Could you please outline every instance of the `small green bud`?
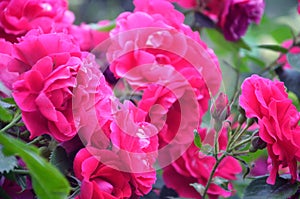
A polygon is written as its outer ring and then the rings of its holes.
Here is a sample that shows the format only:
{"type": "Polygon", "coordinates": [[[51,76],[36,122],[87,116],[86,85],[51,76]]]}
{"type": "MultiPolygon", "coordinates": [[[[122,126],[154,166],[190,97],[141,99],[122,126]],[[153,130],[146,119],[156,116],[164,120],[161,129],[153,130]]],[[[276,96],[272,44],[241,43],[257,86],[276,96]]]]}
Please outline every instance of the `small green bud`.
{"type": "Polygon", "coordinates": [[[238,120],[239,124],[243,124],[247,119],[244,114],[241,114],[238,116],[238,120]]]}
{"type": "Polygon", "coordinates": [[[247,125],[249,126],[253,125],[256,120],[254,119],[256,118],[251,118],[247,119],[247,125]]]}

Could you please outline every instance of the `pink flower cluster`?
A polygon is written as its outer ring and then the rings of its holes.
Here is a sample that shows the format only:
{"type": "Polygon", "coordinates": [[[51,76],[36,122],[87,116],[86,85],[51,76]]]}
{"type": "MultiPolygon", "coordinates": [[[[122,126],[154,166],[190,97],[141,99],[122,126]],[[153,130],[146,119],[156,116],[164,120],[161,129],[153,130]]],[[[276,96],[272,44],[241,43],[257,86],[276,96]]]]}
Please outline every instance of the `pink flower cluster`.
{"type": "Polygon", "coordinates": [[[265,5],[264,0],[202,0],[198,1],[194,0],[169,0],[172,2],[176,2],[183,7],[188,8],[193,8],[207,16],[215,22],[215,23],[222,31],[226,40],[232,41],[236,41],[242,37],[247,32],[248,26],[252,23],[259,23],[263,14],[264,9],[265,5]]]}
{"type": "MultiPolygon", "coordinates": [[[[155,164],[166,167],[164,177],[172,170],[172,175],[203,185],[207,182],[209,169],[203,170],[198,168],[209,167],[214,164],[214,157],[198,156],[196,147],[192,144],[194,137],[193,130],[200,127],[203,116],[208,109],[210,97],[218,92],[222,79],[221,72],[217,58],[213,51],[201,40],[198,32],[194,32],[190,27],[184,24],[184,15],[175,9],[168,0],[134,0],[135,11],[120,14],[116,20],[116,26],[111,32],[97,32],[84,23],[79,26],[73,25],[74,15],[67,9],[68,3],[62,0],[57,1],[47,0],[5,1],[0,1],[0,45],[1,70],[0,79],[4,89],[0,91],[3,96],[13,96],[22,113],[22,119],[32,139],[43,134],[48,134],[60,143],[80,138],[85,147],[79,150],[74,160],[74,174],[81,182],[81,191],[77,198],[138,198],[150,192],[156,180],[155,164]],[[105,43],[107,61],[115,77],[124,79],[125,100],[116,98],[113,93],[113,88],[106,81],[95,58],[91,52],[96,45],[101,51],[101,42],[108,39],[105,43]],[[131,96],[135,96],[134,104],[131,100],[131,96]],[[192,165],[194,157],[197,164],[192,165]]],[[[216,175],[227,180],[233,180],[241,168],[233,158],[226,158],[216,175]]],[[[214,184],[207,192],[213,196],[228,196],[232,193],[214,184]]],[[[186,192],[180,190],[180,186],[174,186],[166,176],[168,186],[174,188],[181,196],[187,196],[186,192]]],[[[97,26],[107,25],[109,21],[100,21],[97,26]]],[[[189,185],[183,180],[181,184],[185,187],[189,185]]],[[[191,189],[191,194],[197,198],[195,191],[191,189]]],[[[207,135],[203,130],[202,137],[207,135]]],[[[233,190],[231,185],[228,190],[233,190]]]]}
{"type": "Polygon", "coordinates": [[[294,182],[297,178],[297,163],[300,159],[300,146],[299,142],[300,136],[300,127],[299,125],[300,115],[296,108],[288,97],[283,83],[278,81],[272,81],[255,75],[253,75],[246,79],[242,85],[242,93],[240,99],[240,106],[245,110],[247,118],[257,118],[259,126],[259,135],[263,141],[267,142],[267,149],[272,162],[272,167],[270,175],[267,181],[270,184],[274,184],[276,179],[277,174],[280,167],[284,168],[288,167],[294,182]]]}

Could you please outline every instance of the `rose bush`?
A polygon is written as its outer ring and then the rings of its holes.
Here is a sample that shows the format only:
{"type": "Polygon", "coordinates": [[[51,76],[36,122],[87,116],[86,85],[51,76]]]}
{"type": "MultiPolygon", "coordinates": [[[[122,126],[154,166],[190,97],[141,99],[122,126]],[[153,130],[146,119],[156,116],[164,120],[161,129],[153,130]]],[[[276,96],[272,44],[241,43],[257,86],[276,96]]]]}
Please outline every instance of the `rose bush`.
{"type": "MultiPolygon", "coordinates": [[[[300,193],[298,173],[299,149],[299,82],[298,59],[299,39],[295,24],[292,35],[290,29],[277,23],[278,18],[270,20],[266,14],[260,28],[249,28],[252,23],[260,24],[266,2],[262,0],[183,1],[179,0],[133,0],[133,9],[127,8],[114,19],[106,20],[95,19],[95,23],[84,22],[79,18],[74,25],[74,14],[69,10],[67,1],[36,0],[16,1],[0,1],[0,70],[0,158],[0,197],[6,197],[69,198],[164,198],[173,196],[196,198],[244,197],[251,198],[269,197],[274,198],[296,198],[300,193]],[[261,52],[266,49],[277,52],[274,61],[269,64],[271,55],[261,52]],[[258,71],[264,78],[255,75],[247,77],[258,71]],[[189,10],[176,7],[173,2],[189,10]],[[265,41],[278,42],[265,45],[265,41]],[[25,165],[18,162],[21,157],[25,165]],[[248,173],[256,179],[246,177],[248,173]],[[249,34],[242,38],[249,29],[249,34]],[[13,193],[14,189],[21,193],[13,193]]],[[[85,17],[84,9],[79,9],[80,17],[85,17]]],[[[73,10],[76,3],[70,6],[73,10]]]]}

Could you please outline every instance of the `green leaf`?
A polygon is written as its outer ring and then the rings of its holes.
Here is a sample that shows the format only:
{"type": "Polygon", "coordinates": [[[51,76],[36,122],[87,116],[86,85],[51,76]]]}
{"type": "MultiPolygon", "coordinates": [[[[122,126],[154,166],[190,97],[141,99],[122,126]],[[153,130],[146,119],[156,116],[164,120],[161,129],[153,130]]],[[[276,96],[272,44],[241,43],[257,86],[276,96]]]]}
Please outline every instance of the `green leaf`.
{"type": "Polygon", "coordinates": [[[38,155],[38,149],[30,145],[27,145],[19,140],[6,135],[0,132],[0,142],[3,146],[3,153],[6,155],[16,155],[20,156],[25,163],[29,171],[32,181],[33,188],[39,199],[66,199],[70,191],[70,185],[66,179],[57,169],[44,159],[38,155]]]}
{"type": "Polygon", "coordinates": [[[292,102],[296,107],[299,112],[300,109],[300,103],[298,98],[296,94],[290,91],[288,93],[288,98],[292,100],[292,102]]]}
{"type": "Polygon", "coordinates": [[[71,168],[71,162],[70,162],[66,152],[64,148],[60,146],[59,146],[55,148],[55,149],[51,154],[50,159],[50,163],[60,170],[62,173],[67,174],[69,169],[71,168]]]}
{"type": "Polygon", "coordinates": [[[219,177],[214,177],[213,179],[213,183],[219,186],[224,189],[224,190],[229,191],[228,187],[229,181],[226,179],[219,177]]]}
{"type": "Polygon", "coordinates": [[[288,63],[292,66],[293,69],[300,70],[300,53],[297,54],[287,53],[287,59],[288,63]]]}
{"type": "Polygon", "coordinates": [[[297,183],[291,184],[289,180],[281,177],[277,177],[275,185],[270,185],[266,183],[266,181],[267,177],[262,177],[256,179],[252,181],[246,189],[244,193],[244,199],[253,199],[258,198],[256,199],[265,198],[280,199],[284,198],[288,198],[294,194],[298,189],[298,185],[297,183]]]}
{"type": "Polygon", "coordinates": [[[4,122],[10,122],[13,118],[13,116],[11,112],[7,109],[2,106],[0,106],[0,120],[4,122]]]}
{"type": "Polygon", "coordinates": [[[204,144],[204,146],[203,144],[200,151],[204,154],[210,156],[214,155],[213,154],[213,147],[212,146],[208,144],[204,144]]]}
{"type": "Polygon", "coordinates": [[[202,142],[201,139],[197,130],[194,130],[194,136],[195,134],[194,139],[194,143],[200,150],[202,146],[202,142]]]}
{"type": "Polygon", "coordinates": [[[196,183],[191,183],[190,186],[191,186],[202,196],[204,192],[205,188],[202,184],[196,183]]]}
{"type": "Polygon", "coordinates": [[[13,169],[17,166],[17,160],[15,156],[4,156],[4,155],[2,151],[2,147],[0,144],[0,173],[7,172],[7,173],[13,169]]]}
{"type": "Polygon", "coordinates": [[[108,32],[115,28],[116,26],[116,25],[115,21],[113,21],[105,25],[101,25],[93,23],[89,24],[89,25],[91,28],[92,29],[102,32],[108,32]]]}
{"type": "Polygon", "coordinates": [[[288,52],[288,49],[285,48],[278,45],[259,45],[256,47],[270,50],[277,52],[286,53],[288,52]]]}
{"type": "Polygon", "coordinates": [[[16,105],[16,101],[15,103],[14,98],[5,98],[1,99],[2,102],[6,102],[4,103],[11,105],[8,107],[15,106],[16,105]]]}
{"type": "Polygon", "coordinates": [[[233,51],[238,52],[240,48],[241,49],[251,50],[251,47],[244,41],[246,40],[240,39],[239,41],[235,42],[231,42],[227,41],[221,33],[215,29],[205,29],[205,32],[206,34],[209,38],[218,48],[219,53],[224,52],[229,52],[233,51]]]}

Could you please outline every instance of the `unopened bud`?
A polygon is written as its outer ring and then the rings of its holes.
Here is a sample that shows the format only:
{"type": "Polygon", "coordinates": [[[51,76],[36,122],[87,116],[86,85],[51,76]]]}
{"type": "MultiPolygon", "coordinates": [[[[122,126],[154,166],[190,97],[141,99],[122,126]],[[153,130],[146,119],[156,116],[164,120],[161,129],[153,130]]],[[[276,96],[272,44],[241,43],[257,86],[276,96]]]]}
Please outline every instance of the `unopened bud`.
{"type": "Polygon", "coordinates": [[[250,126],[256,121],[255,118],[251,118],[247,119],[247,125],[250,126]]]}
{"type": "Polygon", "coordinates": [[[253,153],[257,151],[259,149],[252,147],[254,146],[250,145],[249,152],[252,152],[253,153]]]}
{"type": "Polygon", "coordinates": [[[245,110],[240,106],[239,105],[238,110],[241,114],[245,116],[245,110]]]}
{"type": "Polygon", "coordinates": [[[266,142],[265,142],[258,136],[254,136],[251,141],[251,146],[253,146],[253,148],[258,149],[263,149],[267,146],[266,142]]]}
{"type": "Polygon", "coordinates": [[[226,94],[222,93],[220,93],[215,101],[215,102],[211,107],[211,113],[213,118],[218,121],[223,121],[227,119],[227,118],[230,114],[230,110],[228,98],[226,94]]]}
{"type": "Polygon", "coordinates": [[[238,116],[238,120],[239,124],[243,124],[247,119],[244,114],[241,114],[238,116]]]}

